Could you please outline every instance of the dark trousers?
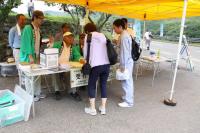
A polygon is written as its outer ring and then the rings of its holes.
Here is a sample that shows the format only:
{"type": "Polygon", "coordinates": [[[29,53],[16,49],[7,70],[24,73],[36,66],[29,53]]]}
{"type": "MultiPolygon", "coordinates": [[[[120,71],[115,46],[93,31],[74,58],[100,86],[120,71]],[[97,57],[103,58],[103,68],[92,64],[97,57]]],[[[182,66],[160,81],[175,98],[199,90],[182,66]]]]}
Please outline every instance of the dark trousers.
{"type": "Polygon", "coordinates": [[[33,17],[32,16],[34,10],[34,7],[28,7],[28,13],[29,17],[33,17]]]}
{"type": "Polygon", "coordinates": [[[108,75],[109,77],[110,65],[100,65],[102,66],[97,66],[92,68],[91,71],[90,76],[89,74],[88,89],[88,94],[89,98],[95,98],[96,90],[96,83],[98,79],[100,80],[101,96],[101,98],[107,98],[107,88],[106,90],[108,75]]]}

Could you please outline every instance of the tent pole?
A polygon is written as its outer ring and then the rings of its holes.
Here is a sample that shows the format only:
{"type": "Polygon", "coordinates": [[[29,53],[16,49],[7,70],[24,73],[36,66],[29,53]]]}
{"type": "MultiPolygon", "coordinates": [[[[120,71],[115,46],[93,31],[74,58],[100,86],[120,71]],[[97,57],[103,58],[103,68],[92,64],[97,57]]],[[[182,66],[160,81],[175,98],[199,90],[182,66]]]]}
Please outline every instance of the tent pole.
{"type": "Polygon", "coordinates": [[[146,26],[146,20],[144,20],[143,31],[143,37],[142,50],[144,48],[145,44],[145,38],[146,26]]]}
{"type": "Polygon", "coordinates": [[[81,30],[82,34],[84,31],[83,27],[84,29],[84,25],[86,25],[89,21],[89,4],[88,0],[86,0],[86,2],[85,9],[86,13],[84,17],[81,21],[82,21],[81,24],[81,28],[82,26],[81,30]]]}
{"type": "Polygon", "coordinates": [[[86,0],[86,12],[85,19],[85,23],[86,25],[89,21],[89,0],[86,0]]]}
{"type": "Polygon", "coordinates": [[[142,46],[142,50],[144,48],[145,42],[145,35],[144,37],[146,30],[146,12],[144,15],[144,20],[143,31],[143,35],[142,46]]]}
{"type": "Polygon", "coordinates": [[[177,73],[179,63],[180,57],[180,53],[183,36],[184,28],[185,23],[186,15],[188,0],[184,0],[184,5],[182,17],[181,26],[179,40],[178,49],[177,56],[176,65],[174,73],[173,81],[170,95],[170,99],[164,100],[164,102],[166,105],[175,106],[176,104],[177,103],[173,101],[173,97],[175,84],[177,73]]]}

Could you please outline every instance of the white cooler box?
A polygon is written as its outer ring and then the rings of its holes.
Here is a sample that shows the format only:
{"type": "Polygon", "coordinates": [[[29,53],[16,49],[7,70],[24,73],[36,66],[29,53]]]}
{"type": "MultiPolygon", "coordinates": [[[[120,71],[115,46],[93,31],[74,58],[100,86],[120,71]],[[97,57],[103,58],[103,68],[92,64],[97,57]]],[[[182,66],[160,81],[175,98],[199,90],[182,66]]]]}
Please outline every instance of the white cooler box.
{"type": "Polygon", "coordinates": [[[49,68],[57,68],[58,66],[58,60],[59,52],[57,48],[47,48],[49,49],[45,49],[44,52],[45,53],[40,53],[40,64],[42,67],[49,68]]]}
{"type": "Polygon", "coordinates": [[[15,100],[14,105],[13,105],[6,107],[0,108],[0,127],[2,127],[13,124],[14,123],[24,120],[24,111],[25,101],[18,96],[13,93],[9,90],[3,90],[5,91],[1,91],[0,94],[1,96],[4,92],[5,93],[8,95],[12,95],[12,96],[15,100]]]}
{"type": "Polygon", "coordinates": [[[22,88],[17,85],[15,87],[15,91],[14,93],[7,89],[5,90],[0,90],[0,96],[5,95],[5,94],[8,95],[14,99],[14,104],[9,106],[1,107],[0,110],[0,128],[10,125],[11,125],[17,122],[22,121],[28,121],[30,113],[30,111],[33,100],[32,96],[31,96],[25,92],[22,88]]]}

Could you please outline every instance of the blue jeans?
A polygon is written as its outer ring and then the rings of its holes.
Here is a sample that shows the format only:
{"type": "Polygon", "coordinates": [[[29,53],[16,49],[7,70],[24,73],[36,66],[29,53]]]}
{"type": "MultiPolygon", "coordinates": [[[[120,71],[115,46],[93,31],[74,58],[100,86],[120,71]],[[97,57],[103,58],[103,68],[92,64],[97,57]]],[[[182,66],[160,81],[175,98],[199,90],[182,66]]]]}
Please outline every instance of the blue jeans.
{"type": "Polygon", "coordinates": [[[97,66],[92,68],[91,71],[90,76],[89,74],[88,89],[88,94],[89,98],[95,98],[96,90],[96,83],[99,77],[100,81],[101,94],[101,98],[107,98],[107,88],[106,90],[107,80],[109,75],[110,65],[103,65],[101,66],[97,66]]]}
{"type": "Polygon", "coordinates": [[[29,17],[33,17],[32,16],[34,10],[34,7],[28,7],[28,13],[29,17]]]}

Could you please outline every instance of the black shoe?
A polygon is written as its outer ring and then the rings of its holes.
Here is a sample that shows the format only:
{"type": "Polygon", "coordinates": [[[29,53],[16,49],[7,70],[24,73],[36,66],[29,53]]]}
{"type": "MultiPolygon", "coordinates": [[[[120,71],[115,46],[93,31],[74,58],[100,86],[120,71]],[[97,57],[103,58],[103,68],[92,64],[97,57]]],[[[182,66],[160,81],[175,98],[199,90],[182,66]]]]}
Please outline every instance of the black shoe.
{"type": "Polygon", "coordinates": [[[73,93],[71,92],[70,94],[75,101],[81,101],[82,100],[80,96],[77,92],[73,93]]]}
{"type": "Polygon", "coordinates": [[[58,91],[56,91],[55,94],[55,98],[56,100],[60,100],[62,97],[61,98],[61,93],[58,91]]]}

